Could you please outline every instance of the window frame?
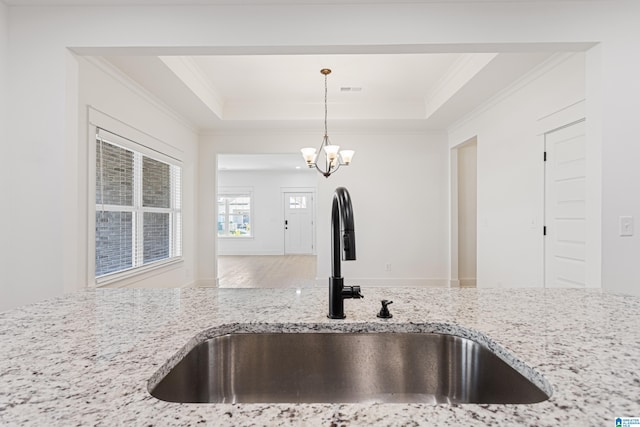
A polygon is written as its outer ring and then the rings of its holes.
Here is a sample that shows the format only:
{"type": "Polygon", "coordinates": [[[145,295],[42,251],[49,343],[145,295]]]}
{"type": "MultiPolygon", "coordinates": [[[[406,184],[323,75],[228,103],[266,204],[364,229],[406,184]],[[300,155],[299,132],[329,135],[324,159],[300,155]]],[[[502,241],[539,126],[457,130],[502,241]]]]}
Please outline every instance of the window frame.
{"type": "MultiPolygon", "coordinates": [[[[239,240],[255,239],[254,210],[254,203],[253,188],[231,188],[227,187],[225,188],[219,188],[216,195],[216,236],[218,239],[239,240]],[[222,236],[218,234],[218,218],[220,214],[218,199],[222,197],[228,198],[237,197],[245,197],[249,198],[249,223],[251,227],[250,234],[248,235],[236,235],[226,234],[222,236]]],[[[225,212],[225,228],[228,234],[229,213],[228,210],[228,204],[227,202],[225,212]]]]}
{"type": "MultiPolygon", "coordinates": [[[[178,268],[183,262],[184,208],[183,176],[184,170],[181,159],[182,152],[170,145],[139,131],[96,110],[89,108],[88,151],[88,246],[87,286],[98,287],[121,282],[121,286],[153,276],[164,270],[178,268]],[[134,187],[134,206],[104,205],[107,211],[134,212],[134,223],[136,215],[143,216],[145,212],[172,212],[169,241],[170,257],[143,264],[144,255],[141,256],[140,266],[135,265],[136,250],[133,242],[134,267],[109,273],[96,277],[96,216],[98,205],[96,199],[96,142],[99,128],[120,137],[116,141],[105,140],[112,144],[134,152],[134,156],[139,156],[138,161],[134,161],[134,181],[139,181],[139,185],[134,187]],[[143,156],[168,164],[172,168],[176,167],[180,169],[179,179],[175,179],[174,174],[170,172],[171,180],[171,208],[142,207],[142,160],[143,156]],[[137,203],[141,208],[137,215],[135,211],[137,203]]],[[[138,235],[143,233],[143,225],[141,221],[137,231],[138,235]]],[[[138,241],[143,246],[143,238],[138,241]]]]}

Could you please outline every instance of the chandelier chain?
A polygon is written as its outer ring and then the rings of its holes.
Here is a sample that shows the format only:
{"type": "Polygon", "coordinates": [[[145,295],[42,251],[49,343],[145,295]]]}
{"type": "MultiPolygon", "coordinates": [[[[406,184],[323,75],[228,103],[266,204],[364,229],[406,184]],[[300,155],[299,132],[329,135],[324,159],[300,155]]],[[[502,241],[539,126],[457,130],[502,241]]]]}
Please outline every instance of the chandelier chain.
{"type": "Polygon", "coordinates": [[[328,133],[327,128],[327,118],[328,114],[327,99],[327,95],[328,91],[327,86],[327,74],[324,75],[325,79],[325,89],[324,104],[325,110],[324,121],[325,135],[326,137],[328,133]]]}

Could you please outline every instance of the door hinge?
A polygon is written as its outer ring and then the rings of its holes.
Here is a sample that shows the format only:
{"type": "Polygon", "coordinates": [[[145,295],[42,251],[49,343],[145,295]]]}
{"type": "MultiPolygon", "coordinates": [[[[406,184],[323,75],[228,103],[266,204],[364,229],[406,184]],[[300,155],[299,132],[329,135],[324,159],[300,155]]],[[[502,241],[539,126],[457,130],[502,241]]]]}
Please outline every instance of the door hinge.
{"type": "Polygon", "coordinates": [[[544,151],[543,160],[544,161],[546,162],[547,160],[547,153],[548,152],[544,151]]]}
{"type": "Polygon", "coordinates": [[[543,226],[543,235],[546,236],[547,234],[546,226],[543,226]]]}

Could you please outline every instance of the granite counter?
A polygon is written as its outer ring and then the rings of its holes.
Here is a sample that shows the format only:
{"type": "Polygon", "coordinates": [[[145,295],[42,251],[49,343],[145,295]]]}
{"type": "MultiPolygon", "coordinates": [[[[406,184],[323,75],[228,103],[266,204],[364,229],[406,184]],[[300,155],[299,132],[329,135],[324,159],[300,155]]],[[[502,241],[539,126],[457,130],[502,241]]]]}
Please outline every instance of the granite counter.
{"type": "Polygon", "coordinates": [[[194,425],[433,425],[528,425],[535,426],[582,425],[614,425],[615,417],[640,417],[640,298],[581,290],[509,289],[432,289],[364,288],[365,299],[345,301],[346,320],[331,320],[326,317],[327,297],[326,289],[236,289],[184,288],[180,289],[100,289],[84,291],[0,313],[0,425],[70,426],[75,425],[179,426],[194,425]],[[551,399],[540,403],[522,405],[344,404],[179,404],[157,400],[148,393],[148,381],[189,342],[201,334],[237,330],[270,331],[327,330],[413,331],[417,330],[477,331],[533,376],[542,376],[550,388],[551,399]],[[376,317],[382,299],[393,300],[393,319],[384,320],[376,317]]]}

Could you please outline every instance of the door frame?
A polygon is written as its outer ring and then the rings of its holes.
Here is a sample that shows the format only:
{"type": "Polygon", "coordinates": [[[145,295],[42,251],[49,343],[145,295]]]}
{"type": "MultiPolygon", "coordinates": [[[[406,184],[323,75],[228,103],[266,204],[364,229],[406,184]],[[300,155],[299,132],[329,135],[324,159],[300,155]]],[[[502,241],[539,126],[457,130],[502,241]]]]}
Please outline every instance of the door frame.
{"type": "MultiPolygon", "coordinates": [[[[600,123],[596,120],[589,120],[589,109],[585,98],[564,107],[537,120],[536,133],[539,139],[540,156],[542,160],[545,146],[545,134],[582,120],[586,122],[586,153],[587,175],[586,200],[587,210],[586,275],[586,288],[601,288],[602,282],[601,272],[602,254],[602,204],[601,187],[602,177],[601,162],[602,144],[600,123]]],[[[541,183],[542,187],[541,214],[543,225],[547,214],[545,203],[546,198],[545,187],[545,178],[544,163],[541,161],[541,183]]],[[[546,260],[545,245],[543,240],[542,269],[542,287],[546,287],[545,280],[546,276],[545,265],[546,260]]],[[[541,230],[540,235],[541,239],[546,239],[541,230]]]]}
{"type": "Polygon", "coordinates": [[[280,212],[282,231],[283,255],[286,255],[286,236],[284,230],[284,224],[286,219],[285,202],[285,193],[310,193],[313,199],[312,220],[312,253],[309,255],[317,255],[317,246],[316,229],[317,220],[316,222],[317,212],[317,189],[314,187],[281,187],[280,190],[281,195],[280,212]]]}
{"type": "MultiPolygon", "coordinates": [[[[542,135],[543,139],[544,161],[543,184],[543,238],[543,270],[542,275],[544,288],[549,288],[547,273],[549,269],[548,261],[548,257],[550,250],[549,234],[546,232],[550,213],[548,204],[549,166],[547,154],[549,150],[547,141],[549,135],[554,133],[582,123],[586,123],[586,118],[582,117],[555,128],[547,131],[542,135]]],[[[585,181],[588,177],[587,172],[585,169],[585,181]]],[[[586,272],[587,259],[585,259],[585,276],[586,272]]],[[[586,154],[586,134],[585,137],[585,156],[586,154]]],[[[585,204],[587,202],[585,198],[585,204]]]]}
{"type": "MultiPolygon", "coordinates": [[[[475,135],[449,148],[450,161],[450,186],[449,190],[450,200],[450,217],[449,240],[450,245],[449,270],[449,287],[460,287],[461,283],[459,275],[459,205],[458,201],[459,185],[458,156],[458,150],[463,148],[471,144],[475,144],[478,148],[478,135],[475,135]]],[[[478,277],[476,263],[476,276],[475,274],[476,288],[478,277]]],[[[476,237],[476,258],[477,256],[477,235],[476,237]]],[[[477,206],[476,208],[476,223],[477,221],[477,206]]],[[[476,156],[476,168],[478,163],[476,156]]],[[[476,178],[476,187],[477,185],[477,176],[476,178]]]]}

